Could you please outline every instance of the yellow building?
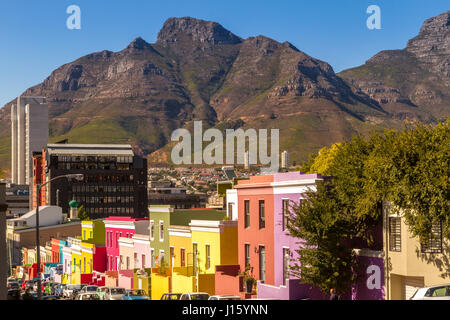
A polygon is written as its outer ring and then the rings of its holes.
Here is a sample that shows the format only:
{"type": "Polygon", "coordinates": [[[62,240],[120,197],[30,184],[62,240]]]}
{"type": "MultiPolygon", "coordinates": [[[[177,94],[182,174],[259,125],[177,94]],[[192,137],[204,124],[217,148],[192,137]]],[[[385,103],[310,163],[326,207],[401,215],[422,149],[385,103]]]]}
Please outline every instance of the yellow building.
{"type": "Polygon", "coordinates": [[[84,241],[88,241],[91,243],[99,245],[105,245],[105,226],[103,221],[101,220],[95,220],[91,221],[82,221],[81,226],[81,239],[84,241]]]}
{"type": "Polygon", "coordinates": [[[71,251],[71,257],[72,261],[71,268],[71,283],[74,284],[81,284],[81,274],[83,255],[82,257],[81,243],[81,239],[72,238],[71,251]]]}
{"type": "Polygon", "coordinates": [[[81,274],[89,274],[93,272],[93,255],[95,248],[95,244],[85,242],[81,242],[81,258],[82,262],[81,269],[81,274]]]}
{"type": "Polygon", "coordinates": [[[182,293],[195,291],[195,283],[193,275],[193,265],[192,242],[191,231],[189,226],[169,226],[169,233],[170,257],[170,266],[172,267],[171,288],[171,293],[182,293]]]}
{"type": "Polygon", "coordinates": [[[396,214],[390,214],[384,221],[384,250],[387,268],[386,275],[386,298],[392,300],[401,300],[408,299],[413,295],[417,288],[450,283],[450,266],[449,262],[450,254],[450,242],[442,238],[442,230],[440,224],[435,224],[433,228],[433,233],[435,236],[425,243],[421,243],[417,237],[412,237],[405,222],[404,218],[396,214]]]}
{"type": "Polygon", "coordinates": [[[190,224],[192,237],[193,267],[193,274],[195,278],[195,291],[206,292],[211,295],[215,295],[215,267],[221,265],[234,265],[238,264],[238,244],[237,221],[220,221],[192,220],[190,224]]]}

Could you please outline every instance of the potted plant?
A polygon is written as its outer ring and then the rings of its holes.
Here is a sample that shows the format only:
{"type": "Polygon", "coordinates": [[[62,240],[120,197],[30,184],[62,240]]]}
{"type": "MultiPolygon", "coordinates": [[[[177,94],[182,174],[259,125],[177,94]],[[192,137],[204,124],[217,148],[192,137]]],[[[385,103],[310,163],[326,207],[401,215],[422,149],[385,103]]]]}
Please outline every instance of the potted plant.
{"type": "Polygon", "coordinates": [[[251,269],[252,269],[248,264],[244,272],[239,274],[241,276],[243,276],[243,281],[245,284],[245,291],[248,293],[252,293],[253,287],[253,286],[256,282],[256,280],[251,274],[251,269]]]}

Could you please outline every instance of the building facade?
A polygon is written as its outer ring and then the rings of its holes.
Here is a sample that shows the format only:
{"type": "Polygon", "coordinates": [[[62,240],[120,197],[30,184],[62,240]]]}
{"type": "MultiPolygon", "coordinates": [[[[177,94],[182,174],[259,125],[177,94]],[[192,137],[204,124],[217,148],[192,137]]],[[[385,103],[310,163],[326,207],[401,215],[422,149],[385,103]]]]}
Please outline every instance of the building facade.
{"type": "MultiPolygon", "coordinates": [[[[85,178],[81,181],[69,181],[65,179],[57,179],[42,189],[42,205],[49,204],[57,204],[62,207],[64,214],[69,212],[69,202],[74,199],[84,207],[90,218],[94,219],[115,216],[148,217],[147,172],[147,160],[134,154],[130,145],[60,144],[49,144],[42,152],[42,159],[41,164],[45,170],[34,170],[43,174],[41,181],[47,181],[58,176],[70,174],[83,174],[85,178]]],[[[39,166],[39,161],[34,162],[39,166]]]]}
{"type": "Polygon", "coordinates": [[[418,237],[413,237],[409,230],[401,211],[395,214],[387,203],[385,206],[384,227],[384,255],[387,262],[390,267],[387,271],[386,276],[386,298],[390,300],[408,300],[415,292],[417,288],[450,283],[450,265],[449,261],[450,253],[450,242],[443,237],[442,230],[442,224],[433,222],[432,233],[427,241],[421,242],[418,237]]]}
{"type": "Polygon", "coordinates": [[[30,184],[32,175],[32,152],[41,150],[48,142],[48,106],[45,102],[45,98],[41,97],[31,97],[21,96],[17,98],[17,103],[12,105],[11,111],[12,149],[12,161],[11,166],[12,182],[16,184],[30,184]]]}

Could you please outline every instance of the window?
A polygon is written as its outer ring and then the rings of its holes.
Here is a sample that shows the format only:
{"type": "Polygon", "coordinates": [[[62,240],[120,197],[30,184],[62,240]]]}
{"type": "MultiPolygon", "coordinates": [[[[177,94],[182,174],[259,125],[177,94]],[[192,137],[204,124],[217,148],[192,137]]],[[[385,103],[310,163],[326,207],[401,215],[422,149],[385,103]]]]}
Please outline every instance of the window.
{"type": "Polygon", "coordinates": [[[93,238],[93,231],[90,231],[90,238],[93,238]]]}
{"type": "Polygon", "coordinates": [[[288,222],[289,212],[289,199],[283,199],[282,202],[282,206],[283,222],[282,229],[283,231],[286,230],[288,222]]]}
{"type": "Polygon", "coordinates": [[[181,267],[184,267],[185,265],[185,249],[183,248],[181,248],[180,251],[181,267]]]}
{"type": "Polygon", "coordinates": [[[198,256],[197,247],[197,243],[193,243],[193,265],[194,275],[196,275],[197,269],[197,254],[198,256]]]}
{"type": "Polygon", "coordinates": [[[228,203],[228,210],[227,215],[230,220],[232,220],[233,204],[234,203],[228,203]]]}
{"type": "Polygon", "coordinates": [[[86,240],[86,230],[83,230],[83,240],[86,240]]]}
{"type": "Polygon", "coordinates": [[[164,263],[165,259],[165,252],[164,250],[160,250],[159,257],[159,261],[161,267],[164,263]]]}
{"type": "Polygon", "coordinates": [[[159,223],[160,228],[159,229],[159,237],[161,242],[165,241],[164,240],[164,223],[165,222],[161,221],[159,223]]]}
{"type": "Polygon", "coordinates": [[[128,255],[126,258],[126,270],[130,270],[130,259],[128,255]]]}
{"type": "Polygon", "coordinates": [[[264,200],[259,200],[259,227],[260,229],[265,228],[265,205],[264,200]]]}
{"type": "Polygon", "coordinates": [[[206,245],[205,246],[206,254],[205,258],[206,256],[206,261],[205,268],[206,270],[210,269],[210,245],[208,244],[206,245]]]}
{"type": "Polygon", "coordinates": [[[263,246],[259,246],[259,276],[261,281],[264,282],[265,280],[265,247],[263,246]]]}
{"type": "Polygon", "coordinates": [[[119,246],[118,241],[119,237],[119,233],[117,231],[116,233],[116,248],[120,247],[119,246]]]}
{"type": "Polygon", "coordinates": [[[170,258],[170,266],[173,267],[174,257],[175,256],[174,251],[174,247],[170,247],[170,252],[169,250],[170,258]]]}
{"type": "Polygon", "coordinates": [[[245,214],[244,220],[245,228],[251,227],[250,226],[250,201],[248,200],[244,200],[244,216],[245,214]]]}
{"type": "Polygon", "coordinates": [[[399,217],[390,217],[389,220],[389,250],[392,251],[400,252],[401,250],[401,218],[399,217]]]}
{"type": "Polygon", "coordinates": [[[152,219],[150,222],[150,240],[152,240],[153,242],[154,238],[154,222],[152,219]]]}
{"type": "Polygon", "coordinates": [[[289,278],[289,269],[290,253],[288,248],[283,248],[283,285],[286,285],[287,281],[289,278]]]}
{"type": "Polygon", "coordinates": [[[250,244],[245,244],[245,267],[251,266],[250,265],[250,244]]]}
{"type": "Polygon", "coordinates": [[[142,254],[141,263],[141,268],[144,269],[145,267],[145,254],[142,254]]]}
{"type": "Polygon", "coordinates": [[[134,256],[134,265],[137,266],[138,264],[138,255],[135,251],[134,256]]]}
{"type": "Polygon", "coordinates": [[[426,242],[421,242],[421,252],[424,253],[441,253],[442,251],[442,226],[440,222],[432,222],[431,234],[429,238],[426,242]]]}
{"type": "Polygon", "coordinates": [[[150,249],[151,259],[151,267],[153,268],[155,265],[155,260],[154,249],[152,248],[150,249]]]}

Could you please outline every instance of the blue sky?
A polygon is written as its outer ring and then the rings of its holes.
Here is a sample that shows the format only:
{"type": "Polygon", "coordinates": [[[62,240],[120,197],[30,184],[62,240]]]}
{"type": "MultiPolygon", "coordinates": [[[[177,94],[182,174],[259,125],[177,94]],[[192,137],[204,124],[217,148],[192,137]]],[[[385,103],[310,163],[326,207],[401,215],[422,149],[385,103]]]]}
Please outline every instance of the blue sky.
{"type": "Polygon", "coordinates": [[[259,35],[264,35],[281,42],[288,41],[307,54],[330,63],[336,72],[359,65],[381,50],[404,48],[408,40],[417,34],[424,20],[450,9],[449,0],[371,0],[324,0],[262,1],[246,0],[208,1],[186,0],[182,1],[168,0],[163,1],[147,0],[108,1],[104,0],[42,0],[38,1],[2,0],[0,6],[0,107],[19,95],[26,89],[41,82],[56,68],[89,53],[104,50],[120,51],[139,35],[150,43],[154,43],[159,30],[167,18],[187,16],[215,21],[242,38],[259,35]],[[67,7],[74,4],[81,8],[81,30],[70,30],[66,29],[67,7]],[[381,9],[381,30],[369,30],[366,26],[367,15],[366,10],[369,5],[378,5],[381,9]]]}

